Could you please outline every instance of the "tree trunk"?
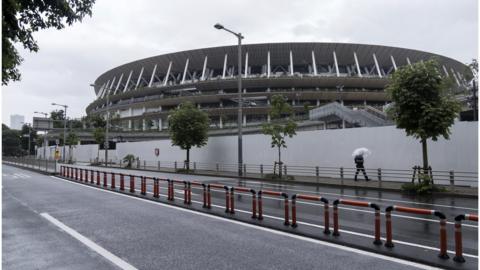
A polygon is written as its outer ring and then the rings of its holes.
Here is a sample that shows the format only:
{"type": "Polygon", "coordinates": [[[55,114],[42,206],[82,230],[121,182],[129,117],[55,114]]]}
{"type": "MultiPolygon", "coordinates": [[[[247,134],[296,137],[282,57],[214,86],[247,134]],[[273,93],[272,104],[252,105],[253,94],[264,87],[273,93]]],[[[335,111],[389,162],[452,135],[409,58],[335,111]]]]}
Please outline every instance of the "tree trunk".
{"type": "Polygon", "coordinates": [[[282,170],[281,155],[281,148],[282,147],[278,146],[278,156],[279,172],[279,176],[281,180],[282,177],[282,170]]]}
{"type": "Polygon", "coordinates": [[[190,148],[185,149],[187,150],[187,151],[186,155],[187,153],[186,160],[186,169],[188,173],[189,171],[189,152],[190,148]]]}
{"type": "Polygon", "coordinates": [[[424,174],[428,175],[428,159],[427,144],[427,140],[426,138],[422,138],[421,140],[422,146],[423,164],[423,170],[424,174]]]}

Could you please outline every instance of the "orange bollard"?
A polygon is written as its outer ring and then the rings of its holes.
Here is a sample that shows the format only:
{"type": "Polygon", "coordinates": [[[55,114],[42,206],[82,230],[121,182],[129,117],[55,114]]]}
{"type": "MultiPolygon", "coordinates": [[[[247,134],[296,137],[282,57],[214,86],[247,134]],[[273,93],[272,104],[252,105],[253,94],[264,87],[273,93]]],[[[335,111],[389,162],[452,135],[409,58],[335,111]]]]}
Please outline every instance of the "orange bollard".
{"type": "Polygon", "coordinates": [[[115,173],[112,172],[111,175],[111,188],[114,189],[116,188],[115,181],[115,173]]]}
{"type": "Polygon", "coordinates": [[[147,177],[143,176],[141,178],[141,195],[146,195],[146,178],[147,177]]]}
{"type": "Polygon", "coordinates": [[[211,198],[210,183],[207,187],[207,208],[210,209],[211,209],[211,198]]]}
{"type": "Polygon", "coordinates": [[[290,224],[289,221],[289,204],[288,195],[284,193],[282,193],[282,196],[284,196],[284,206],[285,218],[284,225],[288,226],[290,224]]]}
{"type": "Polygon", "coordinates": [[[120,190],[123,191],[124,191],[124,174],[120,174],[120,190]]]}
{"type": "Polygon", "coordinates": [[[75,180],[78,180],[78,168],[75,168],[75,180]]]}
{"type": "Polygon", "coordinates": [[[257,202],[256,201],[256,194],[254,193],[256,193],[252,188],[250,191],[252,194],[252,218],[257,218],[256,209],[257,202]]]}
{"type": "Polygon", "coordinates": [[[90,183],[93,184],[94,184],[94,172],[95,171],[91,170],[91,174],[90,183]]]}
{"type": "Polygon", "coordinates": [[[258,207],[258,218],[256,219],[261,220],[263,220],[263,215],[262,210],[263,212],[262,201],[262,192],[261,190],[257,193],[258,207]]]}
{"type": "Polygon", "coordinates": [[[97,173],[96,185],[100,185],[100,173],[98,170],[97,173]]]}
{"type": "Polygon", "coordinates": [[[440,252],[438,256],[439,258],[444,259],[448,259],[449,257],[447,253],[447,241],[446,222],[446,218],[441,218],[440,221],[440,252]]]}
{"type": "Polygon", "coordinates": [[[154,192],[153,197],[158,198],[159,196],[159,180],[156,178],[154,178],[154,192]]]}
{"type": "Polygon", "coordinates": [[[187,182],[185,181],[183,181],[184,187],[184,204],[187,204],[188,202],[188,191],[187,182]]]}
{"type": "Polygon", "coordinates": [[[131,193],[135,193],[135,176],[131,175],[130,176],[130,191],[131,193]]]}
{"type": "Polygon", "coordinates": [[[226,207],[225,212],[228,213],[229,211],[230,206],[230,202],[228,188],[227,186],[224,186],[225,192],[226,203],[226,207]]]}
{"type": "Polygon", "coordinates": [[[395,247],[392,241],[392,229],[391,212],[393,208],[394,207],[388,207],[387,206],[385,215],[386,221],[386,241],[385,246],[389,248],[395,247]]]}
{"type": "Polygon", "coordinates": [[[380,214],[380,209],[375,209],[375,234],[374,232],[375,239],[373,243],[376,245],[381,245],[382,243],[381,239],[380,238],[380,229],[381,225],[380,214]]]}
{"type": "Polygon", "coordinates": [[[203,182],[202,184],[203,192],[203,206],[201,207],[206,208],[207,206],[207,197],[206,186],[203,182]]]}
{"type": "Polygon", "coordinates": [[[296,222],[296,196],[297,196],[295,193],[293,196],[292,194],[292,198],[291,200],[292,204],[291,209],[292,207],[292,222],[291,226],[294,228],[296,228],[298,226],[296,222]]]}

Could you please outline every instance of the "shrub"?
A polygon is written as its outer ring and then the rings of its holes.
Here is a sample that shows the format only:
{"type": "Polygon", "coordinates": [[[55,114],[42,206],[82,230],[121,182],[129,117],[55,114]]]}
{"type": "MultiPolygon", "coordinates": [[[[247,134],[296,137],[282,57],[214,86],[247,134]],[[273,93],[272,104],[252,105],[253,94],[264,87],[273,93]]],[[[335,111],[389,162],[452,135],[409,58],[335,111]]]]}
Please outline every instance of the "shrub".
{"type": "Polygon", "coordinates": [[[135,156],[131,154],[126,155],[123,159],[123,161],[127,163],[125,167],[126,168],[131,168],[132,166],[133,161],[135,160],[135,156]]]}

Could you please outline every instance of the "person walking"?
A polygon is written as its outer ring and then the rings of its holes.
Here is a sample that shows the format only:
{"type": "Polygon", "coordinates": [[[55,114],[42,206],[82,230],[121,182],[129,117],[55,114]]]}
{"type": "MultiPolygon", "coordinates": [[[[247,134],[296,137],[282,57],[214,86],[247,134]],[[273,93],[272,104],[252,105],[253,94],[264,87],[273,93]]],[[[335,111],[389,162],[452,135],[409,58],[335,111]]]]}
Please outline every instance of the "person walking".
{"type": "Polygon", "coordinates": [[[356,166],[356,170],[354,180],[358,182],[357,177],[360,171],[362,171],[366,181],[369,181],[369,179],[366,173],[364,165],[364,160],[363,155],[360,154],[355,156],[354,161],[356,166]]]}

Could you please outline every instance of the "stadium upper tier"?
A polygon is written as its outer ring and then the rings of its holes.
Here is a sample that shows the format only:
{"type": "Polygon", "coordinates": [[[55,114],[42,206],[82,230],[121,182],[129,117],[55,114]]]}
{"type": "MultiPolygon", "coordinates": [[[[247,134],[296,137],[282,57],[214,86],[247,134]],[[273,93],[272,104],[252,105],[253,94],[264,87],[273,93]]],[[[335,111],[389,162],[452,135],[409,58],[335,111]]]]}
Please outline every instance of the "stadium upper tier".
{"type": "MultiPolygon", "coordinates": [[[[439,62],[444,76],[450,77],[459,85],[463,84],[466,66],[460,62],[444,56],[416,50],[374,45],[335,43],[273,43],[242,45],[242,77],[245,96],[246,117],[250,116],[259,121],[266,117],[269,105],[269,96],[278,93],[285,94],[298,112],[302,112],[305,104],[316,106],[337,100],[346,106],[360,104],[378,106],[384,105],[389,100],[384,91],[389,76],[399,67],[434,58],[439,62]]],[[[97,99],[87,107],[87,114],[105,113],[107,94],[109,98],[109,111],[117,112],[121,119],[129,120],[140,119],[154,119],[162,127],[161,120],[165,118],[168,111],[187,99],[213,115],[232,116],[236,114],[237,72],[238,59],[237,46],[225,46],[185,51],[161,55],[135,61],[109,70],[96,79],[94,86],[97,99]]],[[[127,129],[135,129],[132,124],[126,122],[122,125],[127,129]]]]}

